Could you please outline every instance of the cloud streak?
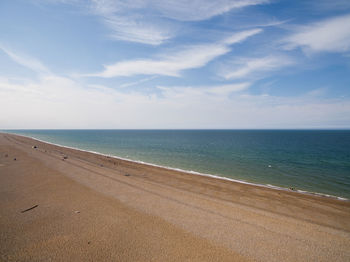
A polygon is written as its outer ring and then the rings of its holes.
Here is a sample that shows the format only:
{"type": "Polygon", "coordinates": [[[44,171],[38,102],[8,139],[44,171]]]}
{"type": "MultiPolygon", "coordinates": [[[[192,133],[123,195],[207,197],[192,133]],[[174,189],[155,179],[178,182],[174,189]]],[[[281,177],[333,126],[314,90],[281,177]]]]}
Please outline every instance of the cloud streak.
{"type": "Polygon", "coordinates": [[[137,81],[126,83],[119,85],[119,87],[124,88],[133,86],[141,84],[147,82],[151,81],[157,78],[157,76],[152,76],[150,77],[141,79],[137,81]]]}
{"type": "Polygon", "coordinates": [[[191,1],[183,0],[174,1],[166,0],[156,0],[152,1],[155,8],[165,16],[174,19],[182,21],[197,21],[206,20],[218,15],[221,15],[235,9],[238,9],[250,6],[265,4],[269,2],[268,0],[218,0],[214,1],[208,0],[195,0],[191,1]]]}
{"type": "Polygon", "coordinates": [[[243,58],[235,60],[231,64],[226,64],[219,74],[226,79],[230,79],[230,80],[234,79],[251,78],[255,78],[260,76],[268,72],[279,70],[283,67],[288,66],[294,64],[294,62],[290,57],[284,56],[270,55],[272,56],[268,56],[260,58],[243,58]]]}
{"type": "Polygon", "coordinates": [[[118,62],[114,64],[105,66],[105,70],[99,73],[84,75],[87,76],[103,77],[105,78],[125,76],[142,75],[152,75],[179,76],[183,70],[203,67],[208,63],[214,59],[231,51],[230,45],[241,42],[254,35],[263,31],[260,29],[254,29],[237,33],[226,39],[224,41],[213,44],[196,45],[185,48],[170,55],[164,55],[160,58],[156,59],[143,59],[118,62]]]}
{"type": "Polygon", "coordinates": [[[173,25],[175,21],[200,21],[212,18],[212,17],[223,14],[231,10],[267,3],[267,0],[219,0],[215,1],[203,0],[186,1],[184,0],[173,1],[167,0],[142,0],[134,1],[128,0],[124,1],[118,0],[91,0],[90,8],[90,12],[102,18],[104,24],[112,30],[111,37],[117,40],[127,41],[153,45],[159,45],[165,42],[174,36],[174,32],[173,25]]]}
{"type": "MultiPolygon", "coordinates": [[[[133,42],[151,45],[159,45],[171,38],[173,35],[172,28],[164,25],[164,23],[160,23],[154,19],[154,15],[152,16],[153,20],[147,14],[150,12],[145,12],[146,8],[148,5],[146,1],[137,1],[105,0],[90,0],[89,12],[101,18],[103,22],[111,31],[110,35],[113,39],[117,40],[133,42]]],[[[86,8],[83,3],[83,8],[86,8]]]]}
{"type": "Polygon", "coordinates": [[[304,26],[301,26],[296,29],[294,34],[291,35],[283,40],[287,49],[292,49],[300,47],[306,52],[345,52],[350,50],[350,14],[346,15],[340,16],[318,22],[304,26]]]}
{"type": "Polygon", "coordinates": [[[246,90],[250,87],[251,83],[247,82],[238,83],[222,85],[204,86],[195,87],[191,86],[176,86],[166,87],[162,86],[158,87],[162,92],[163,96],[168,97],[173,97],[171,98],[177,97],[177,98],[181,97],[185,97],[192,96],[193,97],[205,95],[213,95],[221,97],[226,97],[232,93],[240,92],[246,90]]]}
{"type": "Polygon", "coordinates": [[[172,36],[171,30],[161,26],[147,22],[143,21],[143,19],[137,18],[126,17],[111,15],[104,15],[104,23],[113,31],[110,35],[113,39],[152,45],[159,45],[171,38],[172,36]]]}
{"type": "Polygon", "coordinates": [[[0,50],[1,50],[12,60],[16,63],[33,71],[40,74],[47,74],[50,72],[49,69],[38,60],[34,58],[27,56],[22,55],[14,52],[0,45],[0,50]]]}

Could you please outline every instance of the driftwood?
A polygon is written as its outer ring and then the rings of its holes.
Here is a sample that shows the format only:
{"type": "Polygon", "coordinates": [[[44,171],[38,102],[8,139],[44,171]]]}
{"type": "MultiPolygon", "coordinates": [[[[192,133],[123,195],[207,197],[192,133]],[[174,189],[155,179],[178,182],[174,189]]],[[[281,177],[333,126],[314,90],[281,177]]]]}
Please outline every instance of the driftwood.
{"type": "Polygon", "coordinates": [[[39,206],[37,205],[34,206],[20,212],[23,213],[29,211],[39,206]]]}

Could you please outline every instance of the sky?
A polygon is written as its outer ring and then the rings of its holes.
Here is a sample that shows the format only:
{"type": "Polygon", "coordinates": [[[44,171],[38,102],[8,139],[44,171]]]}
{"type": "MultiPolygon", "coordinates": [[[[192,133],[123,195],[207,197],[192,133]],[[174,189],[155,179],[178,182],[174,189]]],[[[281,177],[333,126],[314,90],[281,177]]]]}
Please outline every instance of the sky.
{"type": "Polygon", "coordinates": [[[25,0],[0,0],[0,129],[251,129],[312,129],[317,128],[334,129],[350,129],[350,0],[308,0],[191,0],[25,0]]]}

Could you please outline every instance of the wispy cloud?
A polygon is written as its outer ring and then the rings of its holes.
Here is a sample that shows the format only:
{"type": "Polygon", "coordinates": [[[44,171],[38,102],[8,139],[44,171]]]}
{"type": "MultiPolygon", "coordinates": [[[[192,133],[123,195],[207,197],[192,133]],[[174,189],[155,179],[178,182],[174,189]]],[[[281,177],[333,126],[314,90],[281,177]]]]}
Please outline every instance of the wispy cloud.
{"type": "Polygon", "coordinates": [[[185,48],[170,55],[164,55],[157,59],[148,59],[134,60],[118,62],[114,64],[105,66],[105,70],[101,73],[89,74],[84,76],[93,76],[109,78],[110,77],[141,75],[156,75],[175,76],[179,76],[182,70],[204,67],[209,62],[218,57],[231,51],[229,45],[241,42],[252,36],[261,32],[263,30],[249,30],[237,33],[228,38],[223,41],[213,44],[196,45],[185,48]]]}
{"type": "Polygon", "coordinates": [[[151,24],[136,18],[132,19],[129,17],[120,17],[112,15],[110,16],[104,17],[104,22],[108,27],[112,29],[111,37],[115,39],[120,40],[140,43],[152,45],[159,45],[173,36],[170,30],[155,24],[151,24]]]}
{"type": "Polygon", "coordinates": [[[323,51],[332,52],[345,52],[350,50],[350,14],[346,15],[340,16],[304,26],[297,27],[294,34],[291,35],[283,40],[287,49],[292,49],[300,47],[307,52],[319,52],[323,51]]]}
{"type": "Polygon", "coordinates": [[[208,0],[192,0],[194,1],[180,0],[175,1],[171,0],[130,0],[91,0],[93,7],[103,14],[110,13],[132,12],[137,12],[141,15],[143,13],[145,8],[152,11],[152,15],[156,15],[157,13],[162,16],[176,20],[185,21],[199,21],[208,19],[218,15],[221,15],[234,9],[238,9],[251,6],[265,4],[271,2],[268,0],[218,0],[214,1],[208,0]]]}
{"type": "Polygon", "coordinates": [[[282,20],[278,20],[274,18],[273,18],[269,20],[261,23],[255,23],[247,25],[247,27],[277,27],[283,25],[292,21],[292,19],[282,20]]]}
{"type": "Polygon", "coordinates": [[[110,0],[91,0],[90,8],[90,12],[100,17],[105,25],[113,31],[110,35],[113,39],[152,45],[159,45],[173,36],[173,34],[171,29],[161,23],[157,23],[152,19],[147,16],[144,9],[148,4],[144,1],[132,1],[110,0]]]}
{"type": "Polygon", "coordinates": [[[251,6],[266,4],[271,0],[218,0],[214,1],[208,0],[193,0],[195,1],[179,0],[175,1],[171,0],[73,0],[31,0],[40,4],[49,3],[70,4],[79,7],[87,12],[96,16],[111,30],[110,37],[116,40],[133,42],[156,46],[162,44],[175,36],[179,26],[181,27],[181,22],[188,21],[201,21],[209,19],[215,16],[221,15],[235,9],[240,9],[251,6]]]}
{"type": "Polygon", "coordinates": [[[157,76],[151,76],[153,77],[144,78],[137,81],[126,83],[119,85],[119,87],[124,88],[132,86],[138,85],[142,83],[148,82],[157,78],[157,76]]]}
{"type": "Polygon", "coordinates": [[[252,36],[262,32],[264,30],[260,29],[250,29],[252,30],[247,30],[243,31],[233,34],[229,37],[225,39],[224,40],[222,43],[228,45],[239,43],[243,41],[252,36]]]}
{"type": "Polygon", "coordinates": [[[214,86],[207,88],[207,92],[218,95],[222,95],[226,96],[230,94],[231,93],[239,92],[243,91],[247,89],[251,86],[251,83],[247,82],[243,82],[245,83],[228,84],[224,85],[214,86]]]}
{"type": "Polygon", "coordinates": [[[29,69],[37,73],[42,74],[47,74],[50,72],[49,69],[38,60],[34,58],[15,52],[0,45],[0,50],[1,50],[10,58],[16,63],[29,69]]]}
{"type": "Polygon", "coordinates": [[[156,75],[179,76],[181,71],[183,70],[202,67],[215,58],[229,52],[229,48],[226,46],[213,44],[213,45],[194,46],[186,49],[175,54],[167,56],[162,59],[150,60],[134,60],[119,62],[111,65],[105,66],[105,69],[102,73],[92,74],[89,76],[107,77],[105,78],[121,76],[144,75],[156,75]]]}
{"type": "Polygon", "coordinates": [[[184,21],[196,21],[205,20],[213,17],[219,15],[223,14],[230,11],[234,9],[238,9],[251,6],[268,3],[270,1],[266,0],[218,0],[214,1],[210,0],[195,0],[191,1],[183,0],[174,1],[168,0],[156,0],[152,1],[155,8],[165,16],[174,19],[184,21]]]}
{"type": "Polygon", "coordinates": [[[272,55],[260,58],[242,58],[233,60],[231,63],[224,65],[222,69],[220,70],[219,75],[227,79],[235,79],[260,77],[264,73],[281,69],[281,68],[292,64],[295,62],[287,56],[276,55],[272,55]]]}
{"type": "Polygon", "coordinates": [[[170,20],[185,21],[199,21],[208,19],[214,16],[220,15],[234,9],[243,8],[249,6],[268,3],[268,0],[216,0],[218,1],[202,0],[189,1],[181,0],[176,1],[164,0],[140,0],[136,1],[128,0],[124,1],[118,0],[91,0],[90,8],[90,12],[101,17],[103,21],[112,31],[111,35],[114,39],[153,45],[159,45],[163,43],[174,36],[174,29],[170,20]]]}
{"type": "Polygon", "coordinates": [[[249,86],[252,84],[248,82],[241,83],[236,83],[223,85],[203,86],[199,86],[195,87],[191,86],[159,86],[158,89],[160,89],[165,97],[172,97],[191,96],[195,97],[196,96],[207,95],[211,95],[227,97],[230,93],[234,93],[243,91],[249,88],[249,86]]]}

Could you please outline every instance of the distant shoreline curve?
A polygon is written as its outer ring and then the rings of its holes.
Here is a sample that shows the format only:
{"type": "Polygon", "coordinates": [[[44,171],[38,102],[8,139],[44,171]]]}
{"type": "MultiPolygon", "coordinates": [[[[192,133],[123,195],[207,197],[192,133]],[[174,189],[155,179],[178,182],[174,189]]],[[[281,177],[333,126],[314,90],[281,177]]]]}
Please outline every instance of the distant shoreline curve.
{"type": "Polygon", "coordinates": [[[70,149],[82,152],[86,152],[98,155],[138,164],[160,168],[168,170],[171,170],[193,175],[208,177],[216,179],[228,181],[236,183],[245,184],[260,187],[272,189],[282,191],[293,192],[301,194],[314,196],[334,199],[344,201],[350,201],[350,199],[343,197],[322,193],[316,192],[312,192],[298,189],[294,190],[289,189],[284,187],[276,186],[269,184],[261,184],[257,183],[249,182],[242,180],[234,179],[223,176],[197,172],[198,171],[187,170],[154,164],[138,160],[134,160],[120,157],[115,155],[101,153],[96,151],[86,150],[69,146],[62,145],[46,141],[30,136],[22,135],[14,133],[9,133],[1,130],[0,134],[1,133],[23,137],[32,139],[36,141],[52,145],[59,147],[70,149]]]}

